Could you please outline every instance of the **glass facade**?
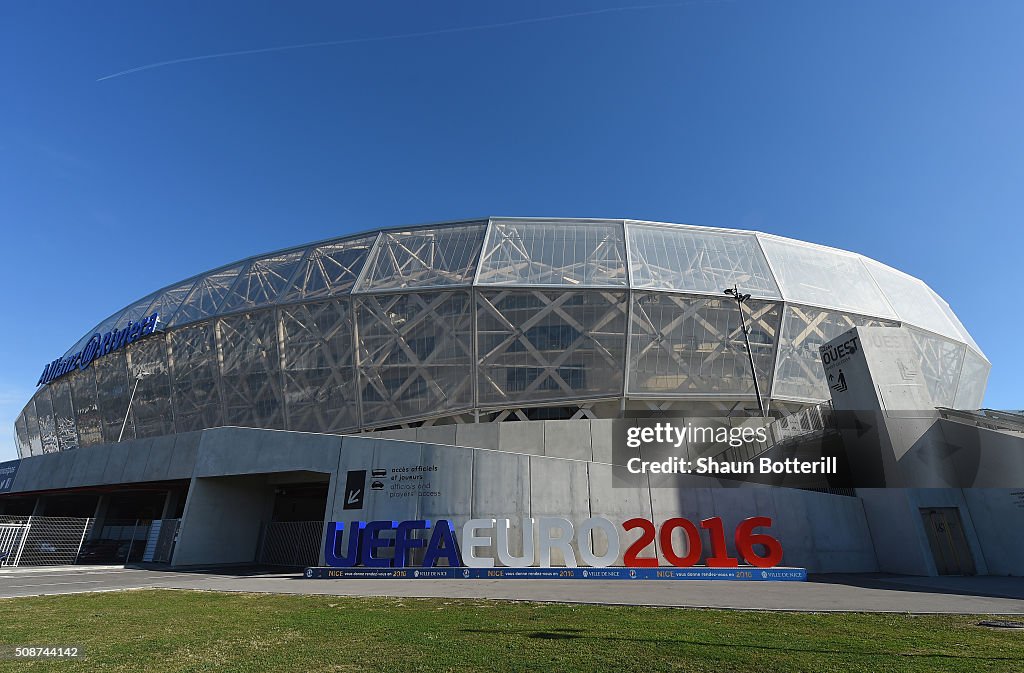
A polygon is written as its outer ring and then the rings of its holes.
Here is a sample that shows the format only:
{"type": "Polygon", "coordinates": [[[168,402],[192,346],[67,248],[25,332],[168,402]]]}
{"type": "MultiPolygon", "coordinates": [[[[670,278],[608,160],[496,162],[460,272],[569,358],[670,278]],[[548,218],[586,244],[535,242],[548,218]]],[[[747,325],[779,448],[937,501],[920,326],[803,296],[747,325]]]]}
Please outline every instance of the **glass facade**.
{"type": "Polygon", "coordinates": [[[762,394],[787,409],[828,399],[817,347],[853,326],[908,326],[922,356],[922,375],[937,405],[976,409],[982,402],[990,364],[947,304],[921,281],[851,253],[758,233],[636,221],[496,218],[486,221],[403,228],[361,234],[251,258],[158,290],[104,319],[68,352],[73,353],[92,336],[158,311],[163,331],[124,347],[38,390],[14,425],[20,454],[31,455],[118,440],[123,424],[125,438],[156,436],[229,424],[331,433],[456,420],[587,416],[613,412],[629,400],[672,410],[751,407],[753,384],[735,302],[720,293],[735,284],[753,296],[743,307],[762,394]],[[128,399],[139,382],[127,421],[128,399]]]}

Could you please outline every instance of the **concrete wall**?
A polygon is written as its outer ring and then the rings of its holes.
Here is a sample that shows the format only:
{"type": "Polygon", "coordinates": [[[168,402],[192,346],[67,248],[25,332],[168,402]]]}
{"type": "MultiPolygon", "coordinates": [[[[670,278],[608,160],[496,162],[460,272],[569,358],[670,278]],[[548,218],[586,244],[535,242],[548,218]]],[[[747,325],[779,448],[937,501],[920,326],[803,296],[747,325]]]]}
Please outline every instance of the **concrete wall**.
{"type": "MultiPolygon", "coordinates": [[[[979,572],[1016,575],[1024,571],[1024,544],[1006,531],[1017,530],[1024,519],[1024,492],[977,489],[864,489],[856,498],[745,484],[731,488],[722,480],[692,476],[635,476],[613,489],[611,458],[611,421],[583,420],[446,426],[396,431],[408,440],[359,435],[341,436],[236,428],[223,428],[24,459],[15,482],[14,492],[183,478],[192,479],[175,563],[180,565],[246,562],[254,559],[261,525],[270,518],[273,488],[270,482],[284,473],[326,475],[330,481],[326,519],[343,521],[384,519],[449,518],[459,527],[471,518],[510,518],[512,554],[522,554],[523,517],[566,516],[577,526],[591,516],[603,516],[618,525],[632,517],[652,518],[657,522],[680,515],[696,523],[711,516],[723,517],[729,550],[737,522],[751,516],[769,516],[775,522],[770,532],[784,544],[784,564],[806,567],[813,572],[886,572],[934,575],[935,569],[918,511],[919,507],[958,506],[979,572]],[[434,467],[423,493],[395,496],[387,478],[378,492],[368,479],[361,509],[345,509],[345,483],[349,470],[388,469],[388,477],[422,466],[434,467]],[[483,445],[479,447],[442,445],[441,440],[483,445]]],[[[605,553],[605,539],[598,533],[593,541],[597,554],[605,553]]],[[[622,552],[638,533],[623,534],[622,552]]],[[[657,542],[649,551],[665,557],[657,542]]],[[[702,546],[710,547],[705,531],[702,546]]]]}
{"type": "Polygon", "coordinates": [[[273,488],[263,475],[228,477],[195,477],[192,481],[172,562],[176,566],[248,563],[255,562],[263,523],[269,519],[273,505],[273,488]]]}

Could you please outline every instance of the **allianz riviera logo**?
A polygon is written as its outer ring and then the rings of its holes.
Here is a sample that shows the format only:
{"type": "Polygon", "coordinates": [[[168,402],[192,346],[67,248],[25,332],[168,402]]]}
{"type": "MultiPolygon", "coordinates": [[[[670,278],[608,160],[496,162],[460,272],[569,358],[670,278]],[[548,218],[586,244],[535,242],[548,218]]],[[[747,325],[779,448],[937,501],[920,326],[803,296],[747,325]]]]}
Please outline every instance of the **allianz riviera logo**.
{"type": "Polygon", "coordinates": [[[48,384],[75,369],[84,370],[95,360],[153,333],[158,329],[159,314],[155,312],[148,317],[136,322],[130,321],[122,330],[114,329],[104,334],[94,333],[83,349],[66,357],[60,357],[47,364],[36,386],[48,384]]]}

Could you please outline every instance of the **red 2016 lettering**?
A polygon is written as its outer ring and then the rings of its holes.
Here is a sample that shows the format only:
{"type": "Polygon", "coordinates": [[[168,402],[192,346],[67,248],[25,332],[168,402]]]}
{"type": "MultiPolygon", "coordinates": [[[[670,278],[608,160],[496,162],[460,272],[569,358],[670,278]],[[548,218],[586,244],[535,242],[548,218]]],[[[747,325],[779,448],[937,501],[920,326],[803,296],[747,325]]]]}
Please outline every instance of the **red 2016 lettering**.
{"type": "MultiPolygon", "coordinates": [[[[654,541],[657,533],[662,552],[668,562],[677,567],[688,567],[697,564],[703,551],[699,531],[692,521],[678,517],[664,521],[659,530],[652,521],[642,518],[633,518],[623,524],[625,531],[641,528],[641,536],[628,547],[623,558],[626,567],[657,567],[659,563],[656,553],[653,557],[639,557],[640,553],[644,552],[654,541]],[[687,549],[685,556],[680,556],[676,553],[671,534],[677,529],[682,529],[686,535],[687,549]]],[[[736,549],[745,562],[756,567],[774,567],[781,561],[783,554],[782,545],[778,540],[765,533],[753,533],[754,529],[760,527],[769,528],[772,524],[771,517],[751,517],[739,523],[735,530],[734,537],[736,549]],[[754,550],[755,545],[762,545],[766,551],[765,555],[760,555],[754,550]]],[[[700,527],[708,531],[712,554],[705,559],[706,566],[714,568],[737,567],[739,561],[728,554],[723,522],[719,516],[701,520],[700,527]]]]}
{"type": "Polygon", "coordinates": [[[695,525],[685,518],[673,518],[664,522],[660,530],[660,539],[662,551],[665,557],[674,567],[687,567],[695,565],[700,558],[702,547],[699,532],[695,525]],[[672,540],[672,534],[675,528],[681,528],[685,531],[688,551],[684,557],[679,557],[675,552],[672,540]]]}
{"type": "Polygon", "coordinates": [[[641,535],[626,551],[623,558],[624,565],[628,567],[658,567],[659,563],[657,556],[651,557],[638,557],[639,553],[645,550],[655,539],[655,526],[653,522],[642,518],[632,518],[623,523],[624,530],[628,531],[638,528],[642,529],[641,535]]]}
{"type": "Polygon", "coordinates": [[[753,533],[753,529],[759,527],[771,527],[772,519],[768,517],[751,517],[741,522],[737,527],[735,533],[735,542],[737,550],[747,562],[754,566],[763,568],[776,566],[782,560],[783,552],[781,543],[769,535],[761,533],[753,533]],[[753,547],[758,544],[764,546],[768,553],[764,556],[760,556],[755,552],[753,547]]]}
{"type": "Polygon", "coordinates": [[[724,532],[723,520],[719,517],[712,517],[701,521],[701,527],[709,531],[709,535],[711,543],[712,555],[705,560],[708,567],[734,567],[738,566],[738,561],[728,555],[724,532]]]}

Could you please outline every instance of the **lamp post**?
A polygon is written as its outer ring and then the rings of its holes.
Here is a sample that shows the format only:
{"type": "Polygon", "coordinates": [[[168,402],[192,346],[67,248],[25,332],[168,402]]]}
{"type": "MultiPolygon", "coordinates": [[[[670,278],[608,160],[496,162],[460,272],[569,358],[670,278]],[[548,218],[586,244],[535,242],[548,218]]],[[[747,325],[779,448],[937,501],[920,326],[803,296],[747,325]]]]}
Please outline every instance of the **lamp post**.
{"type": "Polygon", "coordinates": [[[118,438],[119,443],[122,439],[130,413],[135,394],[136,394],[137,388],[142,379],[153,373],[140,368],[136,370],[135,382],[130,397],[124,420],[118,438]]]}
{"type": "Polygon", "coordinates": [[[724,294],[732,297],[736,300],[740,318],[741,326],[749,361],[754,384],[755,394],[762,417],[767,417],[767,415],[760,392],[756,370],[748,335],[748,331],[745,325],[745,320],[742,307],[742,304],[750,298],[750,294],[742,294],[734,284],[733,288],[724,289],[724,294]]]}

